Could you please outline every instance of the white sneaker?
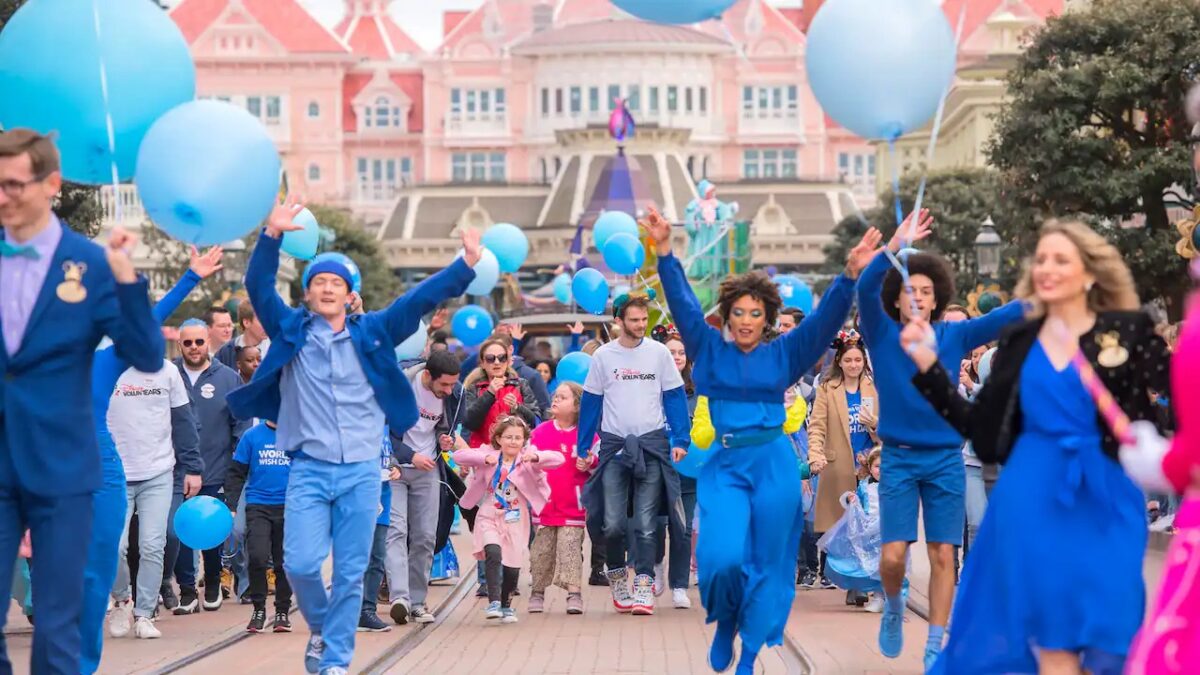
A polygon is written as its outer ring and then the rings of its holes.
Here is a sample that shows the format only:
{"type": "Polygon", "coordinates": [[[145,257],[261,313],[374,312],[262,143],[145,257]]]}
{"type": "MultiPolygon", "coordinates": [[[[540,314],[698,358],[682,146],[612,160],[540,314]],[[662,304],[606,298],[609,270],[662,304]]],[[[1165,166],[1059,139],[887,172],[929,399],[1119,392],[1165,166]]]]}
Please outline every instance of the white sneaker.
{"type": "Polygon", "coordinates": [[[882,613],[884,606],[883,595],[874,592],[871,597],[864,607],[865,611],[873,613],[882,613]]]}
{"type": "Polygon", "coordinates": [[[661,596],[665,592],[667,585],[664,570],[664,564],[660,563],[654,566],[655,575],[653,585],[653,593],[655,597],[661,596]]]}
{"type": "Polygon", "coordinates": [[[673,589],[672,592],[674,607],[678,609],[690,609],[691,605],[690,598],[689,598],[685,589],[673,589]]]}
{"type": "Polygon", "coordinates": [[[618,613],[630,613],[633,606],[633,597],[630,591],[628,583],[628,574],[626,568],[622,568],[615,570],[610,570],[606,571],[606,575],[609,582],[614,607],[618,613]]]}
{"type": "Polygon", "coordinates": [[[125,601],[116,603],[110,615],[109,628],[109,635],[115,638],[119,638],[128,635],[132,627],[133,619],[132,613],[133,609],[132,603],[129,599],[125,601]]]}
{"type": "Polygon", "coordinates": [[[146,617],[138,617],[135,622],[134,629],[135,636],[140,639],[156,639],[162,637],[161,633],[150,619],[146,617]]]}
{"type": "Polygon", "coordinates": [[[633,602],[631,610],[633,615],[653,615],[654,611],[655,600],[653,594],[653,579],[648,575],[639,575],[634,579],[633,602]]]}

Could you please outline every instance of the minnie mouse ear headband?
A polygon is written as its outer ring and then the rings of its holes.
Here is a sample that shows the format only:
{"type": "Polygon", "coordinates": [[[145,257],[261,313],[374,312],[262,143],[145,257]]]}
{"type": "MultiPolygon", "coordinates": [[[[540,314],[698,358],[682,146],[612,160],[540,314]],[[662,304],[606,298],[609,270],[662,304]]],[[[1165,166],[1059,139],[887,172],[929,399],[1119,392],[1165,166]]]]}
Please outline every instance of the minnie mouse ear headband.
{"type": "Polygon", "coordinates": [[[831,348],[835,350],[840,350],[845,347],[859,344],[862,340],[861,335],[856,331],[851,329],[840,331],[837,336],[831,344],[831,348]]]}
{"type": "Polygon", "coordinates": [[[620,318],[623,308],[632,300],[636,298],[645,298],[650,301],[656,300],[657,295],[656,291],[652,288],[649,288],[644,291],[633,291],[621,294],[613,302],[613,318],[620,318]]]}
{"type": "Polygon", "coordinates": [[[664,344],[671,339],[678,339],[682,341],[681,336],[672,324],[661,324],[654,327],[651,331],[651,336],[654,340],[664,344]]]}

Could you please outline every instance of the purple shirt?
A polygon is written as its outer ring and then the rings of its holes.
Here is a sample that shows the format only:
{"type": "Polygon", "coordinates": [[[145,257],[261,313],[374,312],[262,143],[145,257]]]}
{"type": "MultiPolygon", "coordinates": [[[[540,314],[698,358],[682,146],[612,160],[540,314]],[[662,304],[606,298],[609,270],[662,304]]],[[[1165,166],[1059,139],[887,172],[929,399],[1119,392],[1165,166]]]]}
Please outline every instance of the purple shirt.
{"type": "Polygon", "coordinates": [[[62,225],[55,215],[51,213],[49,226],[26,242],[9,242],[15,245],[32,245],[38,254],[38,259],[34,260],[24,257],[0,257],[0,323],[7,352],[10,357],[19,350],[32,312],[44,283],[55,252],[62,238],[62,225]]]}

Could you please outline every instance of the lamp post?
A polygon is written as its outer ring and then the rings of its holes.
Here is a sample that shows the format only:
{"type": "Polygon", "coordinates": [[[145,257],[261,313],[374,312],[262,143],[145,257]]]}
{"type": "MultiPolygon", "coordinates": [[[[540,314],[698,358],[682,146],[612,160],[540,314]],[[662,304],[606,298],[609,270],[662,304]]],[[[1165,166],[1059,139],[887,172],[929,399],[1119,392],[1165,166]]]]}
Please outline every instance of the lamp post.
{"type": "Polygon", "coordinates": [[[1001,250],[1004,242],[996,231],[994,222],[989,215],[980,226],[979,232],[974,242],[977,265],[978,282],[975,292],[970,295],[970,303],[977,315],[986,314],[1003,304],[1004,300],[1003,294],[995,282],[999,274],[1001,250]]]}
{"type": "Polygon", "coordinates": [[[236,317],[237,313],[237,305],[240,300],[239,291],[241,292],[246,263],[247,245],[243,239],[236,239],[222,245],[223,253],[223,278],[226,283],[227,288],[222,298],[222,304],[229,308],[230,312],[236,317]]]}

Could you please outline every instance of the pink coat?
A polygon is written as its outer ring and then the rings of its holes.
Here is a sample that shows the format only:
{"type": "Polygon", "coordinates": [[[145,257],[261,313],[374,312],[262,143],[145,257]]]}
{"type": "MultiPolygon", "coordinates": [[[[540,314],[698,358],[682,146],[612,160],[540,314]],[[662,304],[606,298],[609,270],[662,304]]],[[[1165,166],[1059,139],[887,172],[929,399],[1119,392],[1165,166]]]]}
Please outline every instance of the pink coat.
{"type": "MultiPolygon", "coordinates": [[[[538,513],[544,508],[550,497],[550,487],[544,472],[564,464],[564,459],[561,453],[536,450],[532,448],[537,454],[539,460],[535,463],[518,462],[510,477],[511,483],[528,502],[533,512],[538,513]]],[[[467,479],[467,487],[459,503],[462,508],[468,509],[476,507],[489,492],[490,481],[494,472],[494,466],[487,466],[483,463],[486,457],[499,457],[501,453],[487,445],[472,449],[457,450],[453,454],[453,459],[457,464],[473,468],[467,479]]]]}

